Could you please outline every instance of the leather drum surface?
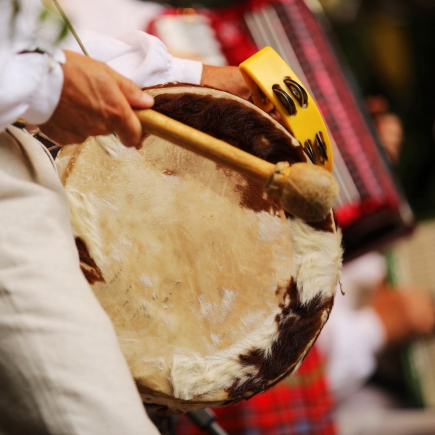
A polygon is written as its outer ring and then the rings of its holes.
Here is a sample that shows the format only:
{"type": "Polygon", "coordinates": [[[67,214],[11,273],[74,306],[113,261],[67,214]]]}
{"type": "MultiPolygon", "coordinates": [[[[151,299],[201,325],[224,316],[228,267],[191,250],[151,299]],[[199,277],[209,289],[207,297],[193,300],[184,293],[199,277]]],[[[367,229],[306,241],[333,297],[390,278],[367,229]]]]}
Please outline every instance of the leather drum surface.
{"type": "MultiPolygon", "coordinates": [[[[329,314],[341,265],[340,237],[331,214],[321,223],[310,225],[284,213],[277,199],[268,197],[259,183],[154,136],[146,136],[140,149],[119,147],[111,156],[93,138],[81,145],[64,147],[56,162],[71,205],[71,219],[83,270],[93,290],[114,324],[122,348],[144,402],[168,407],[172,411],[179,412],[233,403],[263,391],[294,371],[315,340],[329,314]]],[[[274,120],[251,104],[227,93],[207,88],[182,85],[150,89],[156,100],[155,109],[274,163],[285,160],[291,163],[308,160],[299,143],[274,120]]]]}

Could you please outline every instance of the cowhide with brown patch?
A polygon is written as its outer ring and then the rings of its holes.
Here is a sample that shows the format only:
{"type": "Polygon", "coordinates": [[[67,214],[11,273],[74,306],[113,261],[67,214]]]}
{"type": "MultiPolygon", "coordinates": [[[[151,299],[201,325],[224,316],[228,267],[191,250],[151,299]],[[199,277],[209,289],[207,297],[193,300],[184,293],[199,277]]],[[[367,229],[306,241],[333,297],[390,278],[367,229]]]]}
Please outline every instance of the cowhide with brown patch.
{"type": "MultiPolygon", "coordinates": [[[[58,165],[68,176],[65,185],[71,205],[73,229],[76,237],[83,268],[97,296],[113,321],[126,357],[145,402],[163,405],[182,412],[198,408],[228,404],[264,391],[295,370],[313,344],[330,313],[341,266],[341,236],[335,225],[332,213],[321,223],[308,224],[284,212],[278,200],[264,193],[263,186],[232,171],[152,137],[146,137],[142,149],[114,150],[114,159],[90,142],[84,145],[79,155],[70,151],[65,155],[74,162],[68,165],[60,156],[58,165]],[[165,204],[164,192],[175,195],[168,200],[175,205],[164,226],[156,217],[147,217],[148,208],[154,207],[161,213],[165,204]],[[130,255],[139,261],[137,276],[127,276],[124,256],[130,255]],[[191,276],[179,277],[173,261],[179,261],[195,274],[203,273],[204,277],[191,276]],[[249,293],[267,293],[267,303],[256,302],[251,305],[249,293]],[[176,244],[159,261],[152,253],[167,247],[167,242],[176,244]],[[142,241],[132,241],[131,233],[151,227],[142,241]],[[124,208],[126,214],[120,228],[116,227],[117,215],[124,208]],[[231,259],[224,269],[212,255],[231,259]],[[129,183],[124,178],[135,171],[139,179],[129,183]],[[231,244],[239,238],[247,246],[242,249],[231,244]],[[223,238],[235,254],[226,256],[223,238]],[[276,271],[259,259],[273,259],[276,271]],[[104,190],[109,178],[114,185],[109,194],[104,190]],[[182,180],[196,192],[183,192],[182,180]],[[182,226],[185,219],[192,219],[193,229],[182,226]],[[177,308],[187,317],[183,320],[174,317],[177,308]],[[133,222],[130,207],[139,207],[133,222]],[[215,269],[211,283],[208,268],[215,269]],[[250,227],[244,235],[242,221],[250,227]],[[259,282],[264,288],[251,288],[259,282]],[[268,253],[255,252],[261,247],[268,253]],[[156,282],[161,283],[162,289],[156,289],[156,282]],[[286,242],[292,247],[284,252],[286,242]],[[222,203],[223,210],[213,208],[222,203]],[[147,334],[156,334],[152,341],[147,334]],[[153,229],[163,232],[156,236],[153,229]]],[[[184,85],[150,89],[155,99],[154,109],[270,162],[287,161],[291,164],[308,160],[298,142],[275,121],[253,105],[230,94],[207,88],[184,85]]]]}
{"type": "MultiPolygon", "coordinates": [[[[280,311],[275,317],[276,335],[264,348],[255,346],[237,356],[237,362],[242,368],[243,375],[234,377],[232,384],[226,388],[229,398],[247,398],[258,392],[263,392],[293,372],[302,361],[303,357],[314,342],[321,330],[333,305],[334,293],[334,285],[323,288],[319,288],[306,298],[302,298],[303,288],[304,280],[300,279],[300,272],[289,278],[288,286],[284,289],[276,288],[282,296],[280,311]]],[[[284,160],[291,164],[308,161],[303,149],[284,132],[276,128],[276,123],[270,118],[254,111],[245,104],[231,98],[217,99],[210,95],[202,95],[185,93],[155,95],[155,110],[265,160],[275,164],[284,160]]],[[[240,205],[251,209],[256,212],[264,211],[275,213],[282,209],[278,199],[267,195],[260,183],[247,179],[245,184],[237,188],[241,193],[240,205]]],[[[315,223],[303,223],[286,212],[290,227],[309,226],[318,232],[331,233],[333,252],[322,252],[321,255],[333,254],[333,260],[341,264],[340,236],[337,232],[332,212],[323,221],[315,223]]],[[[179,396],[184,399],[189,399],[193,393],[179,388],[179,396]]],[[[173,372],[175,384],[181,381],[175,379],[178,375],[175,368],[173,372]]],[[[222,376],[218,369],[215,377],[222,376]]],[[[195,383],[201,384],[201,380],[196,378],[195,383]]],[[[309,233],[306,227],[301,233],[309,233]]],[[[312,273],[317,273],[315,266],[312,273]]],[[[308,235],[301,235],[309,239],[308,235]]]]}

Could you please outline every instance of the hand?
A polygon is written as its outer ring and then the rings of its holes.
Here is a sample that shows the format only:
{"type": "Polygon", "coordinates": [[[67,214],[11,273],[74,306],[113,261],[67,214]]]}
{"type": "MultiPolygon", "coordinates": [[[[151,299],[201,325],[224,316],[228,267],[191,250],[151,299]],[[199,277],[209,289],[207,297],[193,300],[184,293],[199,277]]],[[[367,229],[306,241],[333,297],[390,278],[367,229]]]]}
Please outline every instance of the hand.
{"type": "Polygon", "coordinates": [[[152,107],[154,100],[150,95],[142,91],[136,84],[117,73],[105,64],[73,52],[65,51],[67,62],[63,65],[64,81],[60,101],[49,121],[40,127],[44,134],[63,145],[83,142],[87,137],[97,135],[107,135],[115,132],[123,144],[127,146],[134,146],[139,143],[142,135],[141,124],[131,108],[143,109],[152,107]]]}
{"type": "Polygon", "coordinates": [[[250,96],[250,92],[242,75],[238,67],[232,66],[228,66],[220,67],[216,66],[204,65],[201,81],[201,85],[205,85],[229,92],[242,98],[248,100],[250,96]]]}
{"type": "Polygon", "coordinates": [[[388,112],[389,104],[385,97],[379,96],[370,96],[366,98],[366,104],[369,112],[373,119],[379,139],[391,161],[396,164],[398,162],[400,150],[404,138],[402,123],[399,117],[392,113],[388,112]]]}
{"type": "Polygon", "coordinates": [[[397,163],[399,157],[401,145],[404,137],[402,125],[400,118],[396,115],[391,113],[378,114],[374,119],[376,128],[379,138],[387,153],[390,159],[393,163],[397,163]]]}
{"type": "MultiPolygon", "coordinates": [[[[253,103],[249,89],[238,67],[232,66],[219,67],[207,65],[203,65],[203,72],[201,81],[201,85],[206,85],[229,92],[253,103]]],[[[283,122],[282,118],[278,111],[274,108],[269,113],[270,116],[286,128],[287,128],[283,122]]]]}
{"type": "Polygon", "coordinates": [[[379,316],[385,328],[388,344],[395,344],[403,342],[416,337],[428,335],[434,332],[435,324],[435,308],[431,297],[428,292],[420,289],[397,289],[391,290],[382,285],[375,294],[372,305],[379,316]]]}

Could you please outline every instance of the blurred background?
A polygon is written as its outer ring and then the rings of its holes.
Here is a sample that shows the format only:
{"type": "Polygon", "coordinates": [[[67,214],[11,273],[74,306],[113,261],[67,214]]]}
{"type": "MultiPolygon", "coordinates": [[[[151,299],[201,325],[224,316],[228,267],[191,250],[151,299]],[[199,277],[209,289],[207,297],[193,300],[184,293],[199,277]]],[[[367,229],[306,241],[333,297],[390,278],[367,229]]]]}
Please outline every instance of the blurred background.
{"type": "Polygon", "coordinates": [[[435,71],[435,41],[434,34],[435,12],[435,2],[430,0],[415,0],[345,1],[323,0],[322,3],[333,27],[339,46],[361,89],[365,96],[379,95],[385,97],[390,111],[398,115],[402,123],[404,133],[402,146],[398,156],[397,172],[413,210],[419,220],[433,218],[435,211],[434,131],[435,109],[433,104],[435,89],[433,82],[435,71]]]}
{"type": "MultiPolygon", "coordinates": [[[[174,0],[166,2],[144,2],[140,0],[63,0],[61,4],[77,27],[115,36],[131,30],[144,30],[161,38],[174,56],[189,58],[213,65],[237,65],[266,45],[272,46],[288,62],[317,101],[334,139],[334,174],[340,182],[341,196],[335,208],[336,218],[344,232],[345,261],[342,280],[345,297],[339,291],[330,320],[297,374],[265,394],[238,405],[215,411],[223,428],[233,435],[332,434],[385,434],[404,435],[435,434],[435,312],[433,302],[435,295],[435,53],[435,0],[174,0]]],[[[158,420],[162,433],[201,434],[199,427],[184,417],[171,424],[158,420]]]]}

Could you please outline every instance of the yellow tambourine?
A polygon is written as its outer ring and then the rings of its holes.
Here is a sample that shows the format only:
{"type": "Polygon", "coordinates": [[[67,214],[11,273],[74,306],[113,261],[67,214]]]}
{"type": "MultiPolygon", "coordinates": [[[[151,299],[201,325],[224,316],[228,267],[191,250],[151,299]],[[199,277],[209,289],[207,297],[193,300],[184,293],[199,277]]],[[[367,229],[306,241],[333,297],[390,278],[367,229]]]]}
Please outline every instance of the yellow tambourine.
{"type": "Polygon", "coordinates": [[[331,144],[326,125],[314,100],[295,73],[271,47],[266,47],[242,63],[239,67],[250,90],[255,104],[262,109],[268,112],[275,107],[280,114],[285,125],[296,139],[301,143],[305,151],[313,162],[332,172],[333,158],[331,144]]]}

